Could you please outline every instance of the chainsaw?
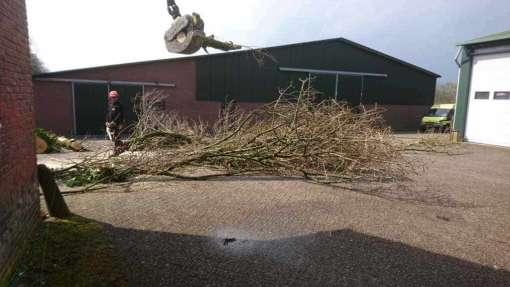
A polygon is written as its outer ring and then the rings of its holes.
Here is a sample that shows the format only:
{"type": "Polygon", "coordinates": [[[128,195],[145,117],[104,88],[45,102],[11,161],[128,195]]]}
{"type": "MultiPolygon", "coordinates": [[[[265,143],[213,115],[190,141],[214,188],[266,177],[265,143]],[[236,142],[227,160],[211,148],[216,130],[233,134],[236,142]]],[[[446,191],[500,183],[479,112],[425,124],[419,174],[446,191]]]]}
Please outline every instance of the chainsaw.
{"type": "Polygon", "coordinates": [[[204,23],[199,14],[196,13],[181,15],[180,10],[174,0],[167,0],[168,11],[174,20],[170,27],[165,34],[165,41],[167,49],[170,53],[187,54],[193,54],[202,48],[207,52],[208,47],[225,51],[236,50],[240,49],[243,47],[232,42],[224,42],[216,40],[213,35],[207,37],[204,31],[204,23]]]}

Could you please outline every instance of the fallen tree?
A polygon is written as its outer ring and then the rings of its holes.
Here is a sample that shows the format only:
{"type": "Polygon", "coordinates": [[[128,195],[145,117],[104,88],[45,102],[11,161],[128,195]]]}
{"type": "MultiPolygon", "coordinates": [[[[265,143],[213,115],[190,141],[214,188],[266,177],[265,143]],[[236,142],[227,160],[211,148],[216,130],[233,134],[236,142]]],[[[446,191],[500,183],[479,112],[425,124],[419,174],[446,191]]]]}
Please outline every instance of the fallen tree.
{"type": "Polygon", "coordinates": [[[51,132],[41,128],[35,128],[36,144],[36,150],[38,154],[60,152],[62,148],[63,148],[77,152],[86,151],[86,150],[79,141],[61,136],[57,136],[57,135],[51,132]]]}
{"type": "Polygon", "coordinates": [[[94,174],[88,182],[93,184],[128,178],[135,175],[164,175],[179,178],[203,179],[217,176],[254,174],[280,176],[299,176],[309,180],[327,183],[360,179],[367,180],[383,180],[399,178],[413,171],[413,165],[403,157],[403,148],[391,138],[391,130],[382,126],[381,109],[354,109],[348,105],[331,99],[316,101],[318,94],[312,87],[309,79],[302,81],[299,89],[288,88],[280,92],[280,97],[274,102],[250,112],[243,112],[229,104],[223,111],[219,121],[211,128],[203,124],[180,119],[175,115],[162,112],[157,108],[162,97],[156,94],[144,97],[140,102],[139,120],[128,143],[130,151],[118,157],[90,159],[59,174],[61,178],[67,179],[85,174],[94,174]],[[197,167],[205,168],[213,172],[203,175],[186,175],[186,171],[197,167]]]}

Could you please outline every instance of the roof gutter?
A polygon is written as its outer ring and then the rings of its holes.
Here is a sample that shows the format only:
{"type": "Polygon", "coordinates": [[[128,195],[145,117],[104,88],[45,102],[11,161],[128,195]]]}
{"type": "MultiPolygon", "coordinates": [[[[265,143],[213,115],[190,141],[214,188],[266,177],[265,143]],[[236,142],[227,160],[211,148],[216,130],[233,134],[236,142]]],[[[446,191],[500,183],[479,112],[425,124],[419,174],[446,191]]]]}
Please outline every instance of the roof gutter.
{"type": "Polygon", "coordinates": [[[476,56],[482,55],[497,54],[506,53],[510,52],[510,45],[506,45],[506,46],[493,47],[481,48],[475,49],[471,55],[476,56]]]}
{"type": "Polygon", "coordinates": [[[330,70],[320,70],[312,69],[292,68],[283,67],[279,68],[280,71],[289,72],[300,72],[314,74],[324,74],[339,75],[348,76],[369,77],[383,77],[385,78],[389,76],[386,74],[367,73],[359,72],[342,71],[330,70]]]}
{"type": "Polygon", "coordinates": [[[98,84],[126,85],[147,86],[171,87],[176,87],[176,85],[172,83],[149,82],[126,81],[118,81],[96,80],[79,79],[59,78],[50,78],[38,77],[34,77],[34,80],[40,81],[59,82],[73,83],[98,84]]]}

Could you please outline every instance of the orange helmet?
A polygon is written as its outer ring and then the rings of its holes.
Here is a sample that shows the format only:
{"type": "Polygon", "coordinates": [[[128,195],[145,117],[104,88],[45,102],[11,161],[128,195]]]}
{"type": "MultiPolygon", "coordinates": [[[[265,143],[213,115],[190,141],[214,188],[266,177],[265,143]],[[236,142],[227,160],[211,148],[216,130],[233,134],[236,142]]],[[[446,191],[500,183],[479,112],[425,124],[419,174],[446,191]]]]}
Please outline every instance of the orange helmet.
{"type": "Polygon", "coordinates": [[[119,93],[117,91],[113,90],[111,91],[110,91],[108,95],[108,99],[111,100],[118,99],[119,97],[119,93]]]}

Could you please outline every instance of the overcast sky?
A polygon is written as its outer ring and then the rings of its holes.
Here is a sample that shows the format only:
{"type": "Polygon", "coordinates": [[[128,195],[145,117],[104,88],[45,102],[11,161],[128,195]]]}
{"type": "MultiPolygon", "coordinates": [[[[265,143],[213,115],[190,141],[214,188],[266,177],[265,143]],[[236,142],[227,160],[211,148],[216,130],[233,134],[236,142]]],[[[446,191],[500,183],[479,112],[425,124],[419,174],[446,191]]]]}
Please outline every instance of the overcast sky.
{"type": "MultiPolygon", "coordinates": [[[[443,76],[442,81],[456,81],[457,69],[452,60],[456,52],[455,43],[488,34],[510,29],[510,0],[362,0],[202,0],[176,0],[183,13],[198,12],[205,21],[206,33],[247,46],[260,47],[339,37],[343,37],[428,69],[443,76]]],[[[163,40],[164,33],[171,23],[171,17],[166,13],[166,0],[26,0],[30,35],[33,49],[51,71],[120,63],[175,57],[167,52],[163,40]]]]}

